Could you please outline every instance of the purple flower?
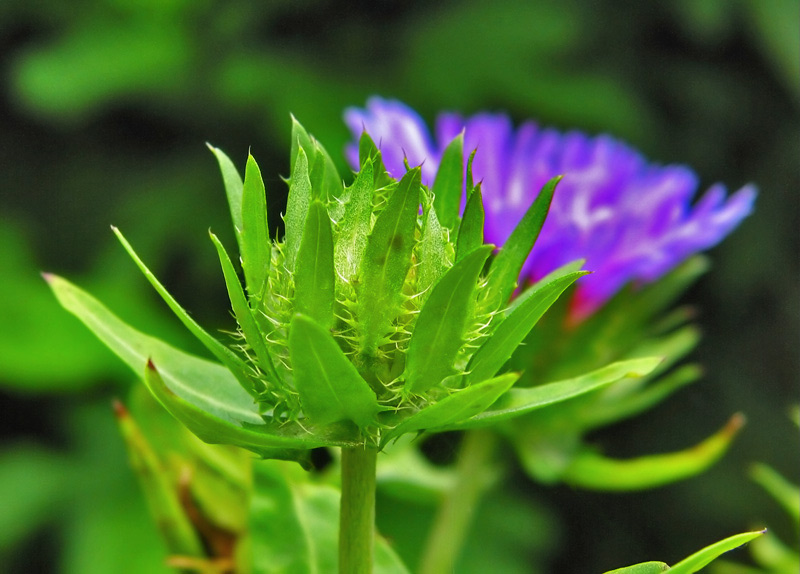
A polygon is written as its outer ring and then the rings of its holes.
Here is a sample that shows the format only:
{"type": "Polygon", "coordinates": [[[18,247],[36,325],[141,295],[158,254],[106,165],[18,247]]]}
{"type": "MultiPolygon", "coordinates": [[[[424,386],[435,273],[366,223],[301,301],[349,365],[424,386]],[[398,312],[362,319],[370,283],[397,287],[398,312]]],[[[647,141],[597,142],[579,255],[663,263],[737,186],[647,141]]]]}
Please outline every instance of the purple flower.
{"type": "Polygon", "coordinates": [[[397,178],[405,172],[404,156],[412,166],[422,165],[422,182],[431,186],[445,146],[463,130],[465,155],[477,148],[473,166],[474,180],[481,181],[486,214],[485,241],[501,246],[546,181],[556,175],[563,174],[542,232],[522,271],[522,280],[535,281],[568,261],[581,258],[586,260],[585,268],[595,272],[579,281],[573,302],[573,317],[580,318],[591,314],[628,283],[645,284],[656,280],[694,253],[712,247],[736,227],[751,211],[756,194],[754,186],[747,185],[726,199],[726,187],[715,183],[695,205],[690,204],[698,188],[698,177],[685,166],[662,166],[649,163],[641,154],[620,141],[606,135],[591,137],[576,131],[563,133],[527,122],[515,130],[507,115],[483,112],[467,118],[448,112],[437,117],[435,140],[419,115],[403,103],[374,97],[368,100],[366,109],[348,108],[344,119],[356,139],[345,151],[353,167],[358,167],[358,138],[365,129],[381,150],[386,169],[397,178]]]}

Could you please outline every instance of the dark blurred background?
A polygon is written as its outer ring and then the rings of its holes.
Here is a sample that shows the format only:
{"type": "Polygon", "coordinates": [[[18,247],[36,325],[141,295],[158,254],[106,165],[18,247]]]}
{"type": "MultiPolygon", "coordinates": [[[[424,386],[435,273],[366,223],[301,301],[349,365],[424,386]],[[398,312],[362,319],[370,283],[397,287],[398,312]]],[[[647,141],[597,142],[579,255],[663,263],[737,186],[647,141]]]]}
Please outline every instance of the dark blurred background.
{"type": "Polygon", "coordinates": [[[704,379],[641,418],[608,429],[594,437],[612,455],[625,456],[683,448],[714,432],[734,411],[746,412],[749,423],[723,461],[706,474],[681,484],[644,493],[605,495],[532,485],[519,477],[516,488],[549,518],[522,536],[549,541],[522,572],[597,572],[650,558],[673,562],[701,546],[738,531],[766,524],[792,542],[790,522],[746,475],[752,461],[766,462],[794,481],[798,481],[798,434],[786,412],[799,401],[798,264],[800,105],[798,6],[794,0],[595,0],[458,2],[174,0],[4,0],[0,5],[0,422],[0,572],[153,573],[162,548],[151,531],[111,418],[110,397],[124,396],[134,379],[77,321],[59,308],[38,274],[42,269],[60,274],[89,289],[137,327],[199,352],[150,291],[111,234],[109,223],[120,227],[154,271],[200,322],[217,329],[229,326],[226,297],[207,228],[232,245],[228,213],[217,165],[203,142],[223,148],[242,167],[249,148],[262,166],[276,228],[287,188],[279,177],[288,175],[290,112],[331,151],[347,180],[341,151],[348,137],[342,110],[375,94],[403,99],[431,122],[439,110],[506,110],[518,121],[535,117],[541,124],[618,135],[660,163],[687,163],[698,172],[705,188],[719,180],[733,190],[752,180],[760,190],[755,214],[711,253],[713,268],[684,299],[697,307],[705,338],[692,357],[707,369],[704,379]]]}

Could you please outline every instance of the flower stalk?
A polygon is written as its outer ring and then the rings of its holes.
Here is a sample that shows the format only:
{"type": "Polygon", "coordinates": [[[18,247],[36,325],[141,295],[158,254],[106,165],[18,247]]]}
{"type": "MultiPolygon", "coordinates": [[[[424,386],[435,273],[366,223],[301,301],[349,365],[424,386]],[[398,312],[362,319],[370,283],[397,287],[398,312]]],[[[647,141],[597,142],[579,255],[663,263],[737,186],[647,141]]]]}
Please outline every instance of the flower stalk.
{"type": "Polygon", "coordinates": [[[339,541],[339,574],[371,574],[373,565],[375,534],[375,500],[377,449],[372,447],[342,447],[341,470],[341,495],[339,541]]]}

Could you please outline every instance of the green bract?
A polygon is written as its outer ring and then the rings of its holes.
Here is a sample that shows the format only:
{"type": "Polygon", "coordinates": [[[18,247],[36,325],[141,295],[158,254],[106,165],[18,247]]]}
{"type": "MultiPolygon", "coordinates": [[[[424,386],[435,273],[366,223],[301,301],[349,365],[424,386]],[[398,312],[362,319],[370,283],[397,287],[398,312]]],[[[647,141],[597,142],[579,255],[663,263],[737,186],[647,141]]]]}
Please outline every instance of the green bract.
{"type": "Polygon", "coordinates": [[[126,325],[95,299],[61,278],[46,276],[59,299],[136,371],[142,374],[150,391],[181,422],[206,442],[233,444],[267,457],[307,462],[307,450],[321,446],[381,446],[402,434],[481,426],[558,403],[629,375],[643,375],[653,369],[658,360],[640,359],[614,365],[614,374],[584,385],[557,383],[521,392],[511,390],[519,374],[499,372],[545,311],[583,273],[572,263],[523,292],[509,305],[520,269],[542,226],[558,179],[548,182],[502,250],[492,256],[493,246],[483,245],[480,184],[474,185],[467,165],[467,203],[463,218],[459,217],[459,203],[465,185],[461,160],[446,162],[435,183],[436,195],[420,182],[420,168],[410,168],[398,182],[387,175],[375,144],[364,134],[360,144],[361,168],[350,187],[343,186],[326,151],[295,121],[284,239],[270,240],[264,184],[256,161],[249,156],[243,180],[225,153],[211,147],[221,167],[240,255],[242,283],[236,265],[220,241],[211,233],[239,329],[225,343],[204,330],[167,292],[116,228],[119,240],[166,303],[222,365],[185,354],[126,325]]]}

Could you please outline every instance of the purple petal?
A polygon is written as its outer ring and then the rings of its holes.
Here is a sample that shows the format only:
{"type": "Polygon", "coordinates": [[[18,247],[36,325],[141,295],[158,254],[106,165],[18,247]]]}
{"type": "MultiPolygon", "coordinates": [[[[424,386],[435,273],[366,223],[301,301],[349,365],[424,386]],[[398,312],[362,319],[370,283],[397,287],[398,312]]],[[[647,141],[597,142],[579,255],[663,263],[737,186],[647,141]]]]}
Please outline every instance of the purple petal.
{"type": "MultiPolygon", "coordinates": [[[[437,117],[435,145],[423,121],[413,110],[398,102],[370,98],[366,110],[349,109],[345,120],[356,138],[364,128],[382,149],[387,167],[395,177],[406,172],[402,162],[404,153],[411,165],[423,163],[423,183],[431,184],[445,146],[463,130],[465,157],[477,148],[473,166],[474,179],[481,182],[486,213],[485,241],[502,246],[545,182],[556,175],[563,174],[538,240],[522,270],[521,278],[534,281],[573,259],[586,258],[586,268],[595,273],[578,281],[573,302],[572,317],[579,319],[595,311],[626,284],[654,282],[693,253],[712,247],[733,230],[752,211],[756,193],[754,186],[745,186],[727,199],[724,186],[714,184],[694,206],[690,204],[698,186],[697,176],[685,166],[661,166],[649,163],[638,151],[607,135],[592,137],[577,131],[563,133],[527,122],[515,130],[507,115],[483,112],[467,118],[448,112],[437,117]]],[[[347,151],[349,159],[353,155],[351,144],[347,151]]]]}

